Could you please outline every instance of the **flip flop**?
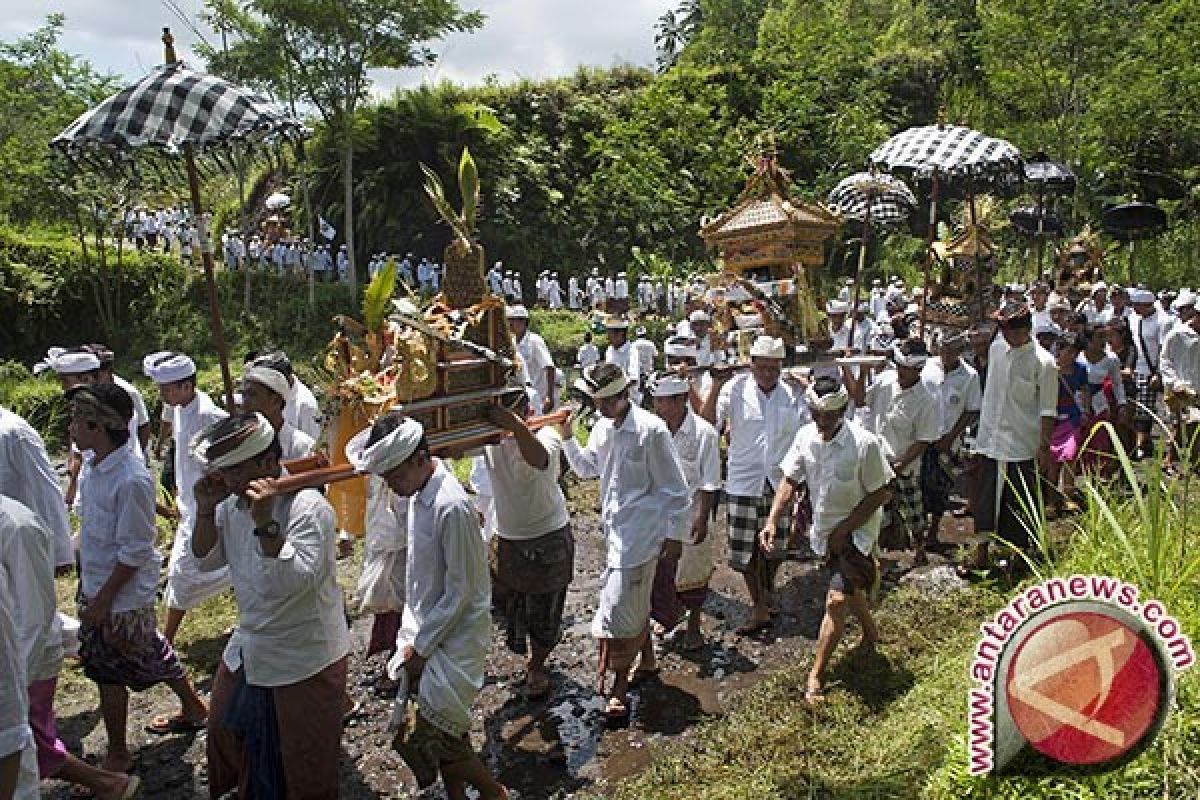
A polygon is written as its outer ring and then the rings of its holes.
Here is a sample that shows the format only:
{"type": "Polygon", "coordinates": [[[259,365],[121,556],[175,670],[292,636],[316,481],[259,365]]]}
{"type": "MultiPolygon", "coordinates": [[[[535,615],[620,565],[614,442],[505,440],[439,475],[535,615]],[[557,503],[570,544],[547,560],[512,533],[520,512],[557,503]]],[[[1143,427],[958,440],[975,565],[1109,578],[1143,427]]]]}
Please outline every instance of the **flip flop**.
{"type": "Polygon", "coordinates": [[[769,619],[748,622],[736,628],[734,632],[739,636],[750,636],[770,629],[773,621],[770,617],[769,619]]]}
{"type": "Polygon", "coordinates": [[[629,710],[627,704],[619,698],[615,696],[610,696],[607,702],[605,710],[605,716],[610,720],[621,720],[626,719],[629,715],[629,710]]]}
{"type": "Polygon", "coordinates": [[[141,782],[139,777],[135,775],[130,775],[125,789],[120,798],[120,800],[132,800],[136,795],[140,787],[141,782]]]}
{"type": "Polygon", "coordinates": [[[145,732],[156,735],[168,735],[197,732],[205,729],[207,725],[207,719],[195,720],[190,720],[181,715],[167,716],[160,715],[152,720],[149,724],[144,727],[145,732]]]}

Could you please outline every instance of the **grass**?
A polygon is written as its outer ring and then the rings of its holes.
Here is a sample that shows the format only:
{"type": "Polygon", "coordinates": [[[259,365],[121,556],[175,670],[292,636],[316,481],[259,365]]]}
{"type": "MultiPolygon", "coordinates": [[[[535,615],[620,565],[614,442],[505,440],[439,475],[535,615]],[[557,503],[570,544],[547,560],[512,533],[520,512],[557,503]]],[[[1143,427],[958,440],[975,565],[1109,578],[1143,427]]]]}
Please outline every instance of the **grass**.
{"type": "MultiPolygon", "coordinates": [[[[1137,758],[1110,772],[1090,775],[1064,771],[1000,777],[971,777],[967,769],[966,722],[969,661],[978,639],[978,624],[1013,594],[991,586],[975,586],[950,597],[937,600],[904,588],[885,596],[877,613],[884,640],[880,659],[849,659],[842,650],[833,665],[834,679],[842,683],[815,712],[801,702],[808,663],[791,665],[738,697],[727,715],[700,728],[689,742],[667,745],[647,772],[620,783],[610,794],[619,798],[913,798],[1015,800],[1050,798],[1200,798],[1200,680],[1195,669],[1178,675],[1175,707],[1158,739],[1137,758]]],[[[1139,585],[1143,599],[1158,598],[1192,636],[1200,627],[1200,532],[1192,508],[1198,493],[1194,476],[1168,480],[1159,462],[1135,466],[1122,453],[1116,482],[1083,484],[1089,500],[1086,512],[1072,522],[1036,531],[1046,551],[1039,578],[1080,573],[1110,575],[1139,585]]]]}

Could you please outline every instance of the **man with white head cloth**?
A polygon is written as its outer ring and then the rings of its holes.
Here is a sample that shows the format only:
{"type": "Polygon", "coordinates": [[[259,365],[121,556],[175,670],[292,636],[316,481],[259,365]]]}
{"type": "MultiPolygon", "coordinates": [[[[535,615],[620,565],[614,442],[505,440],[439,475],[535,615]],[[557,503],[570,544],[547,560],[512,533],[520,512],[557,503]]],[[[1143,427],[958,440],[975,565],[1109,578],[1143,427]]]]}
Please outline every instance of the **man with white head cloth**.
{"type": "Polygon", "coordinates": [[[655,412],[666,424],[672,435],[678,460],[690,494],[688,511],[680,517],[679,524],[684,535],[682,552],[678,562],[660,558],[652,599],[652,613],[656,621],[669,630],[678,624],[683,614],[687,614],[687,628],[679,642],[684,650],[694,650],[704,646],[700,619],[714,567],[712,538],[708,535],[709,519],[721,486],[721,473],[718,434],[713,426],[690,409],[689,396],[694,394],[691,381],[685,376],[661,372],[652,378],[649,385],[655,412]]]}
{"type": "Polygon", "coordinates": [[[604,323],[608,345],[605,352],[604,361],[621,368],[626,377],[630,395],[635,405],[640,405],[641,401],[640,381],[643,373],[640,349],[628,339],[629,320],[617,315],[610,315],[605,318],[604,323]]]}
{"type": "Polygon", "coordinates": [[[825,669],[844,632],[847,610],[853,613],[862,625],[864,647],[872,647],[880,637],[869,610],[867,593],[877,579],[877,569],[871,554],[879,534],[882,508],[892,496],[891,482],[894,474],[887,461],[881,439],[845,416],[850,397],[846,388],[830,377],[817,378],[805,396],[813,421],[800,430],[782,465],[785,478],[778,488],[760,537],[763,547],[771,548],[779,520],[784,519],[799,486],[806,485],[813,510],[809,534],[812,551],[823,557],[831,579],[814,659],[807,681],[805,699],[811,704],[823,698],[825,669]]]}
{"type": "Polygon", "coordinates": [[[713,379],[710,371],[706,370],[698,372],[693,369],[698,366],[698,349],[693,338],[681,336],[673,336],[664,342],[663,348],[666,371],[689,377],[689,402],[692,410],[699,415],[705,399],[711,390],[713,379]]]}
{"type": "Polygon", "coordinates": [[[359,471],[381,476],[402,502],[407,502],[408,537],[405,604],[395,655],[389,665],[390,677],[415,684],[416,710],[409,712],[393,743],[423,790],[434,783],[440,773],[449,798],[466,798],[466,785],[474,786],[482,798],[507,798],[507,790],[490,775],[470,744],[471,706],[483,684],[486,659],[491,636],[491,596],[487,556],[476,511],[461,484],[443,462],[432,457],[422,425],[393,410],[348,442],[345,455],[359,471]]]}
{"type": "Polygon", "coordinates": [[[511,305],[506,310],[506,318],[520,358],[530,381],[537,394],[537,402],[540,413],[550,413],[558,403],[555,389],[555,365],[548,347],[542,337],[529,329],[530,313],[524,305],[511,305]]]}
{"type": "Polygon", "coordinates": [[[298,429],[285,419],[285,409],[291,388],[285,374],[273,366],[268,359],[252,361],[244,371],[241,384],[241,411],[256,412],[267,418],[276,432],[281,448],[281,459],[285,461],[302,458],[312,455],[316,448],[315,439],[298,429]]]}
{"type": "Polygon", "coordinates": [[[350,640],[337,576],[334,509],[317,489],[302,489],[277,496],[272,493],[274,481],[281,476],[279,441],[272,423],[259,413],[245,413],[216,422],[191,443],[206,472],[194,487],[195,526],[190,545],[200,570],[229,572],[238,609],[238,623],[225,648],[213,682],[207,741],[209,796],[215,800],[236,789],[239,797],[337,797],[341,735],[350,640]]]}
{"type": "MultiPolygon", "coordinates": [[[[94,383],[98,380],[101,363],[97,355],[84,348],[67,349],[59,347],[52,347],[47,352],[46,358],[33,366],[34,375],[47,371],[53,371],[58,378],[65,393],[77,385],[94,383]]],[[[87,468],[83,454],[72,441],[67,462],[67,484],[65,492],[65,501],[68,508],[74,508],[83,482],[86,477],[87,468]]]]}
{"type": "Polygon", "coordinates": [[[629,671],[637,654],[641,653],[640,673],[651,674],[657,671],[648,625],[654,576],[660,556],[678,560],[682,550],[683,528],[677,523],[690,506],[690,494],[668,428],[660,418],[630,403],[627,375],[615,364],[603,363],[587,369],[576,386],[592,398],[601,417],[590,434],[586,448],[578,446],[570,421],[560,424],[565,454],[573,471],[583,479],[600,479],[601,524],[607,544],[606,567],[601,579],[601,595],[591,631],[600,644],[599,690],[603,693],[608,670],[616,675],[605,713],[618,720],[628,716],[629,671]]]}
{"type": "Polygon", "coordinates": [[[150,354],[143,359],[143,372],[158,385],[163,403],[170,408],[170,424],[174,442],[174,477],[176,488],[176,502],[180,517],[168,565],[165,601],[168,609],[163,634],[172,643],[186,613],[229,587],[228,570],[201,571],[192,553],[191,540],[196,511],[193,488],[205,473],[205,465],[190,449],[192,439],[211,425],[225,418],[226,412],[217,407],[208,394],[196,388],[196,367],[192,359],[185,354],[167,351],[150,354]]]}
{"type": "Polygon", "coordinates": [[[701,415],[728,439],[726,490],[729,566],[743,575],[753,606],[751,617],[736,629],[739,635],[751,635],[770,628],[773,612],[774,581],[789,538],[791,523],[787,515],[777,518],[776,540],[771,548],[761,547],[758,535],[766,520],[772,499],[783,478],[780,466],[799,429],[810,420],[800,387],[780,378],[787,347],[781,339],[759,335],[751,346],[751,371],[732,377],[729,370],[716,370],[712,389],[706,399],[701,415]]]}

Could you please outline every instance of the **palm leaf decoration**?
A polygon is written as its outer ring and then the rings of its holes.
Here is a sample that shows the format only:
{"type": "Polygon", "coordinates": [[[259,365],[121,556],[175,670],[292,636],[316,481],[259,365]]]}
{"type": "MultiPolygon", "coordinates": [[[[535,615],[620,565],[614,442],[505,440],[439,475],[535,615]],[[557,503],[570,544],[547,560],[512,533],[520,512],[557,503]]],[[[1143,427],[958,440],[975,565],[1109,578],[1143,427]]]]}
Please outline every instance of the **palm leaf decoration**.
{"type": "Polygon", "coordinates": [[[464,207],[461,212],[454,209],[446,198],[442,182],[437,173],[426,164],[421,163],[420,167],[425,177],[425,191],[438,214],[468,249],[475,236],[477,213],[480,195],[480,185],[477,167],[468,147],[464,149],[458,166],[458,181],[464,207]]]}
{"type": "Polygon", "coordinates": [[[363,306],[363,319],[368,333],[377,333],[382,331],[389,310],[396,285],[396,265],[394,259],[390,258],[384,266],[369,283],[364,293],[363,306]]]}

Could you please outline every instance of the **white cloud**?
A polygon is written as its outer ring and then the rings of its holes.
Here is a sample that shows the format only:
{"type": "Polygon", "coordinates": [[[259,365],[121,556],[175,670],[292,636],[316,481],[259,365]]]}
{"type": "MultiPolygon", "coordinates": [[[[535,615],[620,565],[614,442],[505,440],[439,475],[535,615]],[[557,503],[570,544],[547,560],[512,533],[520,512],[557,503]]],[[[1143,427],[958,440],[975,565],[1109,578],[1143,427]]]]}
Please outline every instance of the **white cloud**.
{"type": "MultiPolygon", "coordinates": [[[[664,11],[678,3],[667,0],[479,0],[461,0],[464,8],[476,8],[488,16],[483,28],[473,34],[456,34],[433,46],[440,56],[437,66],[427,70],[382,70],[374,74],[376,95],[389,94],[393,88],[415,86],[424,81],[446,79],[473,85],[494,74],[504,83],[526,77],[534,79],[570,74],[580,65],[608,67],[621,62],[649,67],[654,60],[653,23],[664,11]]],[[[66,15],[62,47],[91,61],[95,67],[134,79],[162,60],[161,27],[171,26],[180,55],[195,60],[189,49],[198,39],[168,7],[164,0],[5,0],[5,13],[0,20],[0,39],[11,41],[41,25],[47,13],[58,11],[66,15]]],[[[195,16],[204,9],[201,0],[169,0],[201,27],[195,16]]],[[[219,40],[211,30],[202,29],[204,36],[215,45],[219,40]]]]}

